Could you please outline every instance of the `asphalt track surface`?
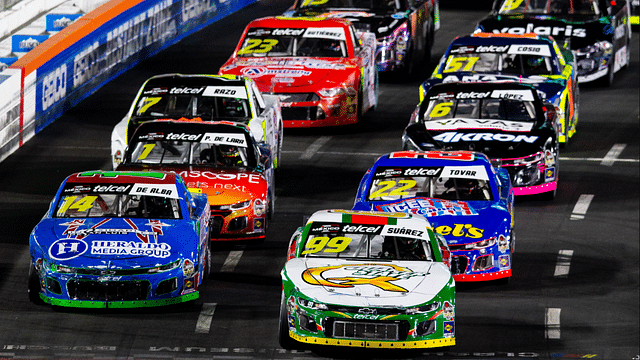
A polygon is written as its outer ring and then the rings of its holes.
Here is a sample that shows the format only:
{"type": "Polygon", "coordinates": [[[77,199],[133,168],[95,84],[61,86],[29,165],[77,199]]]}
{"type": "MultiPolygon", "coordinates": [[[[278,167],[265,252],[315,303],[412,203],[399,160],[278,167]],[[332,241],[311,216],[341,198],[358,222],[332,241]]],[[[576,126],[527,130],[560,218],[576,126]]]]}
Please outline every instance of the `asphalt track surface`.
{"type": "MultiPolygon", "coordinates": [[[[579,130],[567,148],[561,151],[559,195],[552,202],[531,198],[517,199],[515,209],[517,244],[513,260],[513,277],[508,285],[483,284],[457,287],[456,346],[446,351],[373,351],[325,348],[286,352],[277,345],[277,329],[281,284],[279,274],[285,260],[287,243],[294,230],[314,211],[329,208],[350,208],[361,176],[380,154],[400,149],[402,131],[418,99],[418,86],[431,72],[435,62],[425,63],[422,70],[408,81],[385,77],[380,84],[380,105],[358,126],[327,129],[285,131],[282,168],[277,178],[276,211],[264,244],[215,247],[212,274],[201,287],[201,297],[192,306],[128,311],[64,310],[30,303],[27,298],[28,234],[46,210],[60,182],[71,172],[93,169],[109,169],[110,130],[126,112],[139,86],[147,78],[158,73],[215,73],[233,50],[244,26],[253,18],[283,12],[289,1],[267,0],[256,4],[193,35],[115,79],[59,119],[0,164],[0,358],[110,359],[115,358],[144,359],[187,358],[241,359],[372,358],[481,359],[532,359],[583,358],[624,360],[639,359],[639,120],[638,31],[633,34],[630,66],[617,75],[612,88],[581,86],[579,130]]],[[[442,4],[442,29],[437,33],[433,59],[439,58],[453,37],[472,31],[477,21],[488,12],[487,6],[468,1],[464,11],[442,4]]]]}

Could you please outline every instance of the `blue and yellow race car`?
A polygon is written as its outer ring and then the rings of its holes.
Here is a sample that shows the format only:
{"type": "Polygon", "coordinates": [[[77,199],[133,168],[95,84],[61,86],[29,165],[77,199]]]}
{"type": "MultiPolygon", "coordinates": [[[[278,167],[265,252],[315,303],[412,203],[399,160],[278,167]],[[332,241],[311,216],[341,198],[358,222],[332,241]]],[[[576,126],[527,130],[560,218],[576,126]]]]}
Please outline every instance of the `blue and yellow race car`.
{"type": "Polygon", "coordinates": [[[534,86],[542,99],[555,105],[560,125],[558,139],[561,144],[566,144],[575,133],[578,121],[579,92],[576,67],[573,52],[562,50],[550,36],[531,34],[516,35],[510,34],[477,33],[472,35],[458,37],[450,44],[430,78],[420,86],[420,101],[424,100],[424,95],[434,84],[452,82],[483,82],[510,81],[530,84],[534,86]]]}
{"type": "Polygon", "coordinates": [[[504,283],[512,276],[511,261],[515,242],[513,208],[513,192],[508,172],[504,169],[494,167],[486,155],[477,152],[463,151],[400,151],[381,156],[365,174],[360,183],[353,209],[358,210],[411,213],[421,215],[427,218],[435,231],[446,239],[451,253],[451,268],[455,282],[475,282],[501,279],[504,283]]]}
{"type": "Polygon", "coordinates": [[[194,300],[199,297],[198,287],[210,272],[211,262],[209,231],[210,208],[205,194],[193,194],[188,191],[183,179],[174,173],[156,172],[87,171],[70,175],[62,183],[54,198],[48,211],[29,236],[31,261],[28,290],[31,302],[43,302],[57,306],[83,308],[124,308],[147,307],[175,304],[194,300]]]}

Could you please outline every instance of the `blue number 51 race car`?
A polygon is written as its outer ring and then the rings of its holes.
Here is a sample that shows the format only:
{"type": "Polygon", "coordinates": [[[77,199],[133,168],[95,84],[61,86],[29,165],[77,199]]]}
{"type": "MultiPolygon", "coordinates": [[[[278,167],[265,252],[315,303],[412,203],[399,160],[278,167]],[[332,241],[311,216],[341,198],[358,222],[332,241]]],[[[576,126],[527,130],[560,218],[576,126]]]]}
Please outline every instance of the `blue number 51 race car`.
{"type": "Polygon", "coordinates": [[[198,287],[209,272],[211,260],[209,234],[210,210],[206,195],[189,193],[181,177],[172,173],[158,172],[115,172],[89,171],[71,175],[65,179],[52,202],[49,210],[32,232],[30,238],[31,261],[28,291],[31,302],[43,302],[57,306],[85,308],[127,308],[160,306],[190,301],[199,298],[198,287]]]}

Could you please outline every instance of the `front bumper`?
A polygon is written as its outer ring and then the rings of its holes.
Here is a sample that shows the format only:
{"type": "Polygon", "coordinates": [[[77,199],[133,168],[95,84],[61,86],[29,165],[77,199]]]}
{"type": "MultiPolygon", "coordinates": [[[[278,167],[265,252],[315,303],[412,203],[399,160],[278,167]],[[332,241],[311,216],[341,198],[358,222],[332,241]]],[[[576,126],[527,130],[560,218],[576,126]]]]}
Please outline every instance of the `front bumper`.
{"type": "Polygon", "coordinates": [[[210,229],[211,240],[220,241],[248,240],[263,239],[266,237],[266,220],[264,216],[258,217],[254,214],[251,206],[238,210],[220,210],[215,206],[211,206],[210,229]]]}
{"type": "Polygon", "coordinates": [[[511,265],[512,253],[507,241],[502,244],[498,244],[492,250],[453,250],[455,246],[450,245],[452,257],[451,264],[451,269],[453,273],[453,277],[456,282],[470,282],[487,281],[510,277],[512,276],[511,265]]]}
{"type": "Polygon", "coordinates": [[[508,171],[513,187],[514,195],[530,195],[548,192],[556,190],[558,180],[557,165],[557,156],[549,151],[540,159],[533,162],[520,164],[515,161],[527,158],[513,159],[492,159],[492,162],[496,163],[508,171]]]}
{"type": "MultiPolygon", "coordinates": [[[[320,98],[320,100],[311,101],[289,102],[283,102],[281,110],[282,111],[283,125],[286,128],[302,128],[321,127],[336,126],[354,124],[358,122],[357,110],[357,94],[343,95],[331,98],[320,98]]],[[[289,94],[280,94],[282,97],[289,96],[289,94]]]]}
{"type": "MultiPolygon", "coordinates": [[[[41,268],[38,274],[40,279],[40,291],[39,295],[43,302],[56,306],[82,308],[133,308],[162,306],[181,303],[194,300],[199,297],[198,287],[200,280],[199,272],[190,277],[185,277],[180,266],[172,270],[156,274],[124,276],[116,275],[91,275],[79,274],[80,272],[91,273],[95,271],[79,269],[78,274],[61,274],[41,268]]],[[[123,272],[129,270],[119,270],[123,272]]]]}

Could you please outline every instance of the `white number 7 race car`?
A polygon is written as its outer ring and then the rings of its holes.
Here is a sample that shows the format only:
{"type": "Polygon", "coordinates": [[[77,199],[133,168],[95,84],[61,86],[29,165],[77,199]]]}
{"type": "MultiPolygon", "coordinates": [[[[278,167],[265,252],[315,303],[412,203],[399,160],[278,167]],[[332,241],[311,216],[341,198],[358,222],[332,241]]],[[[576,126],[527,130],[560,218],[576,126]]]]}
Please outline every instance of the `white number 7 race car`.
{"type": "Polygon", "coordinates": [[[112,163],[114,170],[121,162],[130,138],[138,126],[143,122],[160,119],[199,119],[205,121],[229,120],[247,124],[255,140],[270,150],[274,168],[279,168],[283,131],[280,99],[276,96],[261,94],[253,80],[242,76],[224,75],[195,75],[165,74],[152,77],[143,84],[126,116],[114,127],[111,138],[111,149],[112,163]]]}

